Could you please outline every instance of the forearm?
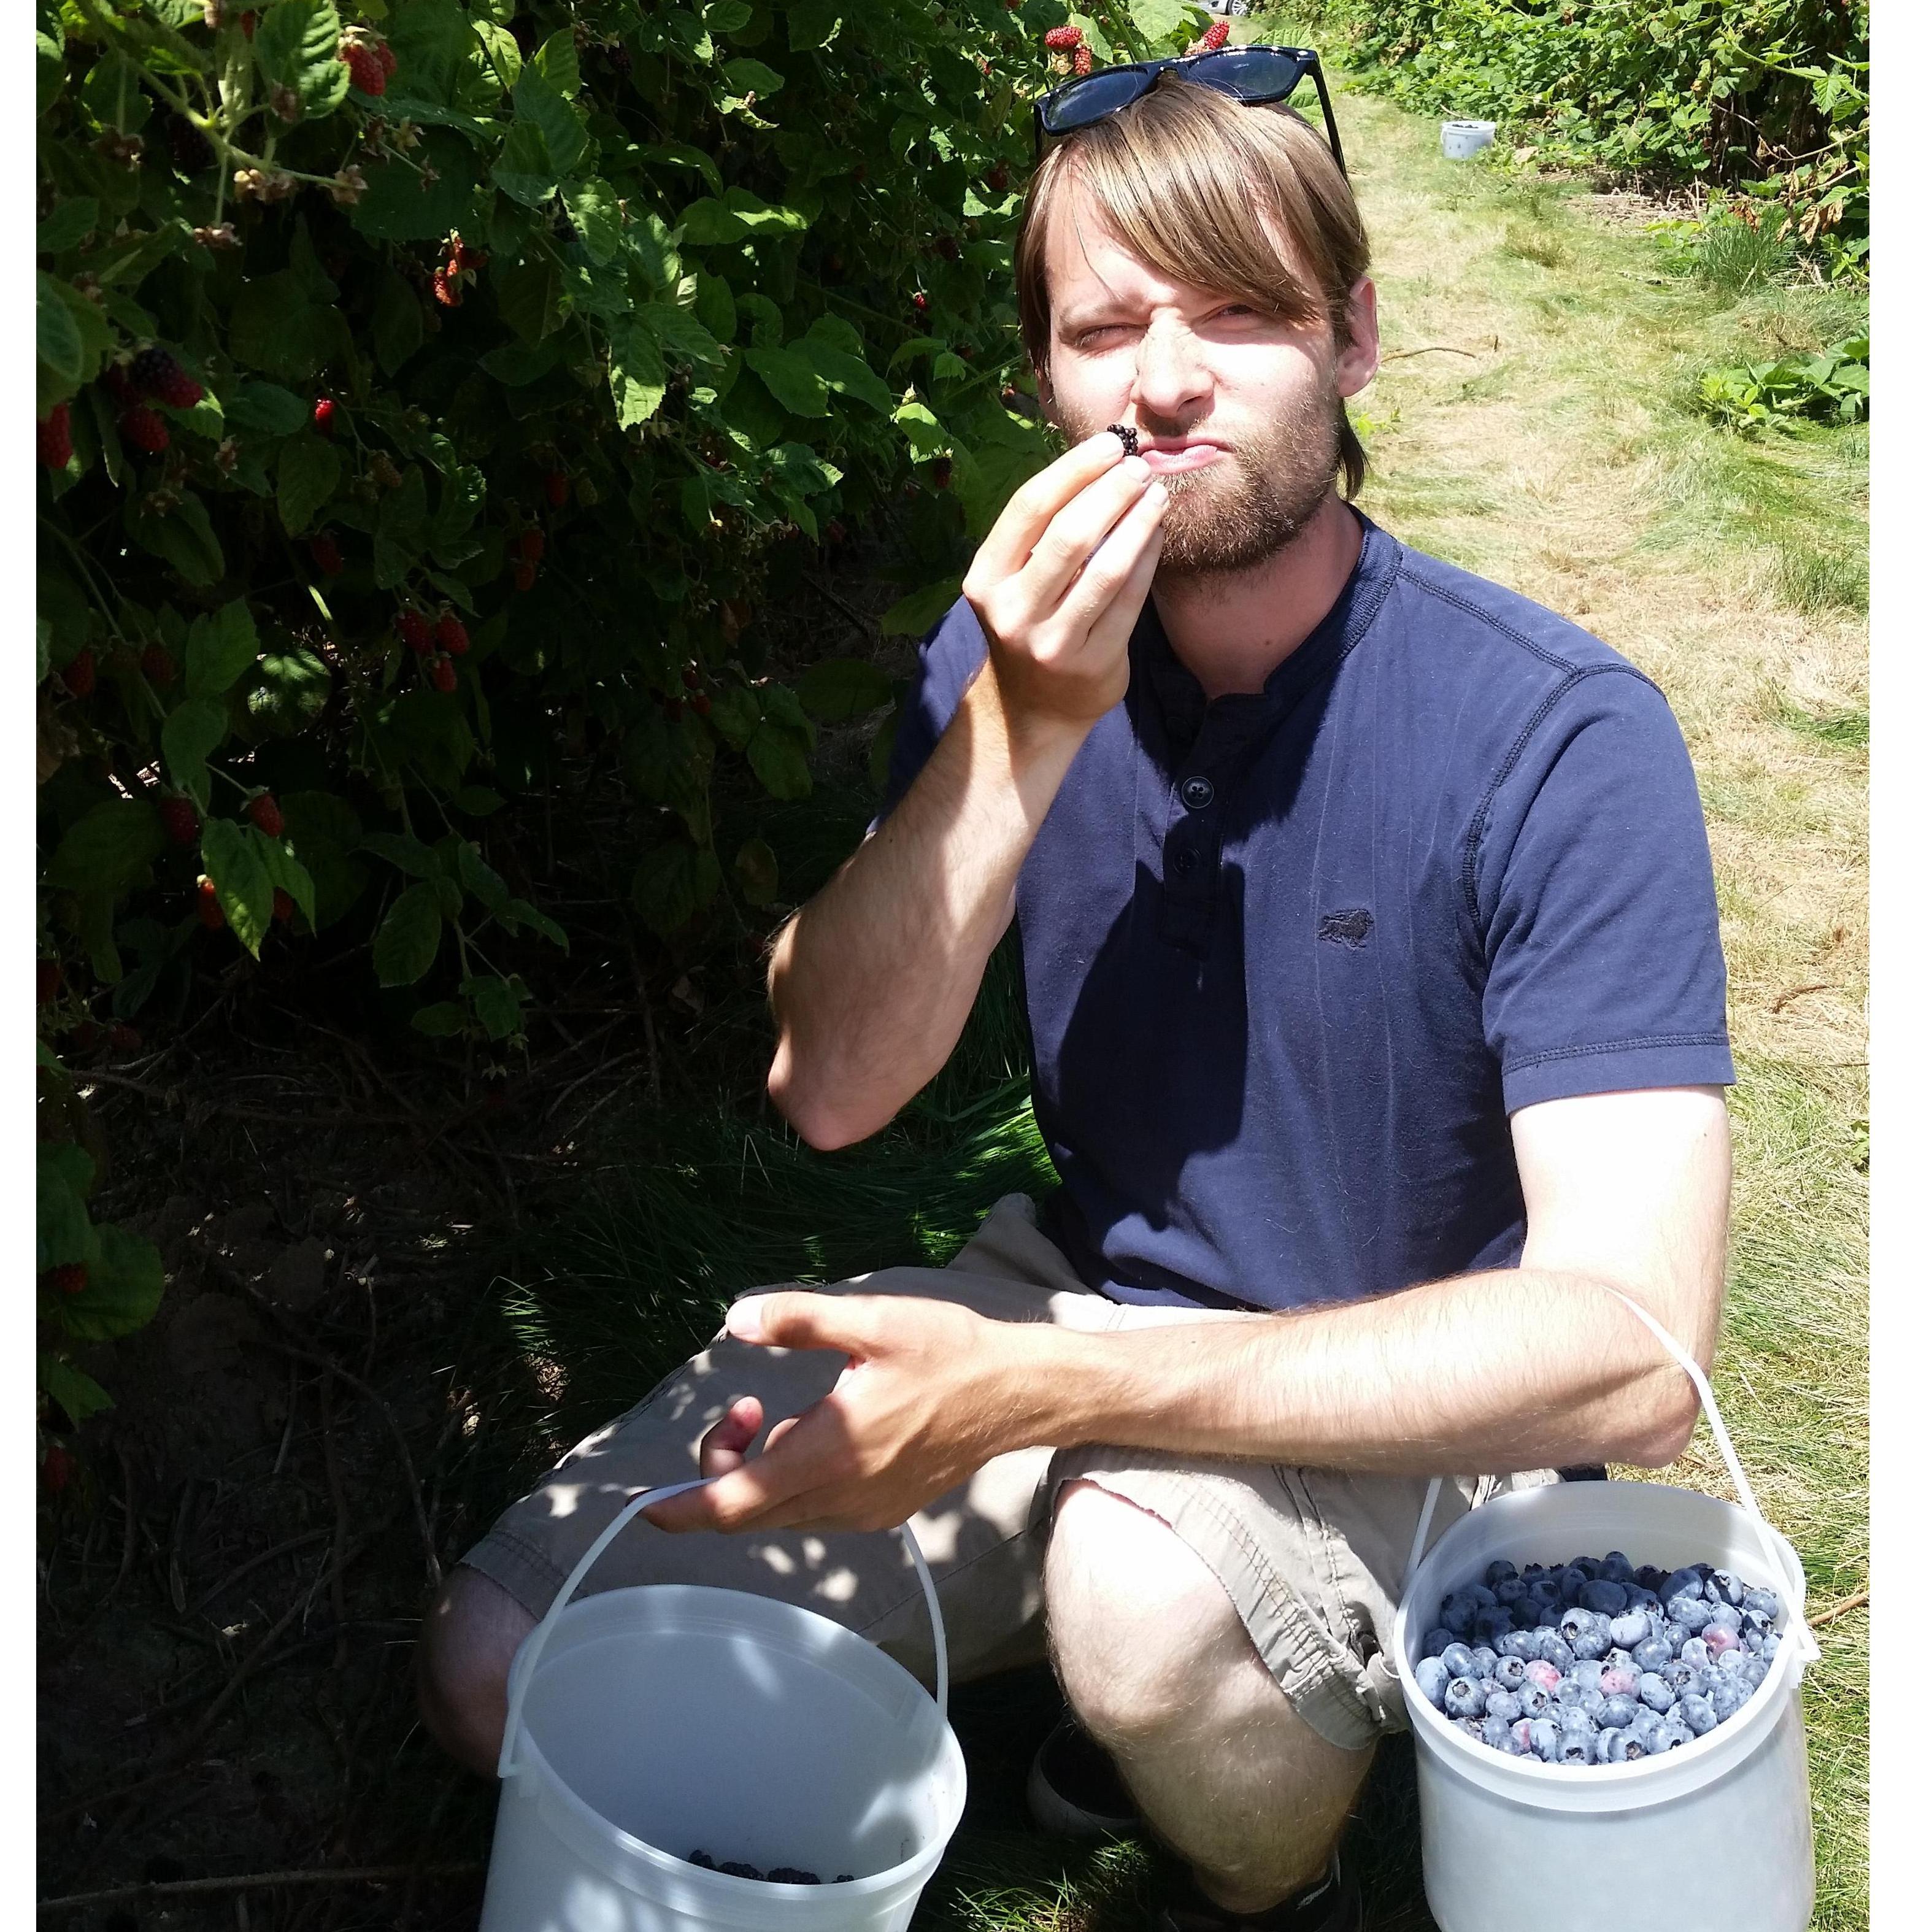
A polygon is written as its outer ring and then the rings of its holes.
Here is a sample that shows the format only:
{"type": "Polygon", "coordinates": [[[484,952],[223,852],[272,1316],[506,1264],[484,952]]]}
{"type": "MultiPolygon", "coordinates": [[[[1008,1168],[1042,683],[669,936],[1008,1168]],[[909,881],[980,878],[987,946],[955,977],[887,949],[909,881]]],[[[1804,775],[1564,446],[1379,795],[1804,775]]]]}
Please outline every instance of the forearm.
{"type": "Polygon", "coordinates": [[[1606,1460],[1660,1467],[1679,1454],[1696,1420],[1696,1399],[1686,1378],[1602,1281],[1576,1274],[1514,1268],[1451,1279],[1369,1301],[1246,1321],[1214,1321],[1091,1336],[1042,1328],[1006,1338],[1018,1387],[1016,1433],[1058,1447],[1087,1442],[1382,1474],[1501,1472],[1606,1460]]]}
{"type": "Polygon", "coordinates": [[[1058,725],[1016,729],[1001,704],[995,680],[983,671],[972,686],[918,779],[884,824],[782,933],[774,951],[770,986],[778,1039],[767,1086],[775,1102],[813,1144],[833,1148],[863,1137],[884,1125],[943,1065],[963,1028],[989,956],[1008,923],[1016,876],[1085,733],[1058,725]]]}

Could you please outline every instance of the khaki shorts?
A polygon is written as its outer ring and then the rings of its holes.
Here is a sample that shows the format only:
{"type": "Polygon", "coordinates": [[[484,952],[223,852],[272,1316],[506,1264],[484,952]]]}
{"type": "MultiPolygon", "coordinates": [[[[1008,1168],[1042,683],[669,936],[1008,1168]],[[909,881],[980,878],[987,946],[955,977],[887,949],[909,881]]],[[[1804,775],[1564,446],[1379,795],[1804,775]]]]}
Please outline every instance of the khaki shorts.
{"type": "MultiPolygon", "coordinates": [[[[1204,1561],[1225,1588],[1258,1653],[1304,1720],[1338,1748],[1360,1748],[1407,1724],[1389,1652],[1401,1576],[1427,1479],[1389,1478],[1102,1447],[1016,1450],[999,1456],[913,1520],[940,1597],[953,1674],[960,1682],[1046,1657],[1041,1567],[1056,1493],[1066,1481],[1087,1479],[1160,1518],[1204,1561]]],[[[530,1495],[512,1506],[463,1560],[500,1585],[534,1616],[544,1612],[578,1557],[624,1502],[646,1488],[690,1478],[700,1438],[736,1396],[757,1395],[770,1423],[800,1412],[827,1393],[844,1364],[835,1353],[764,1350],[721,1336],[630,1411],[579,1444],[530,1495]]],[[[640,1520],[604,1555],[584,1590],[676,1581],[744,1589],[807,1606],[860,1632],[929,1680],[933,1648],[920,1590],[898,1538],[880,1533],[662,1534],[640,1520]]],[[[1035,1222],[1032,1202],[1017,1194],[1001,1200],[948,1268],[884,1270],[819,1291],[905,1294],[950,1300],[995,1320],[1041,1321],[1094,1332],[1179,1322],[1271,1318],[1240,1312],[1121,1306],[1088,1289],[1035,1222]]],[[[1555,1480],[1548,1472],[1445,1480],[1431,1538],[1490,1494],[1555,1480]]]]}

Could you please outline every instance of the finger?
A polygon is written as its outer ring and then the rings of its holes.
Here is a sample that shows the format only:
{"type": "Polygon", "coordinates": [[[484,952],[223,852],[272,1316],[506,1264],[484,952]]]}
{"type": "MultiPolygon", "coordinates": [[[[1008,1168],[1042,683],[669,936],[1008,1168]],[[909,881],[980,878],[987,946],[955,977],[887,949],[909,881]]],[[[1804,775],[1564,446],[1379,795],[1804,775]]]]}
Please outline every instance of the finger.
{"type": "Polygon", "coordinates": [[[856,1356],[870,1353],[880,1330],[879,1312],[890,1298],[860,1295],[830,1296],[803,1292],[788,1291],[745,1298],[732,1304],[726,1316],[726,1329],[736,1340],[764,1346],[800,1349],[838,1349],[856,1356]]]}
{"type": "Polygon", "coordinates": [[[757,1398],[747,1396],[733,1401],[724,1416],[706,1432],[699,1446],[698,1461],[701,1474],[708,1478],[722,1474],[742,1465],[745,1452],[755,1438],[763,1423],[763,1406],[757,1398]]]}
{"type": "Polygon", "coordinates": [[[786,1508],[814,1491],[850,1480],[853,1470],[846,1425],[822,1401],[775,1432],[764,1454],[722,1474],[703,1487],[685,1492],[643,1512],[661,1527],[672,1531],[702,1529],[734,1532],[767,1522],[773,1511],[786,1508]]]}
{"type": "Polygon", "coordinates": [[[782,1419],[773,1426],[766,1445],[766,1452],[776,1447],[794,1428],[800,1418],[794,1417],[782,1419]]]}
{"type": "Polygon", "coordinates": [[[1124,445],[1109,431],[1101,431],[1078,444],[1016,490],[980,548],[974,566],[994,582],[1022,568],[1044,532],[1062,508],[1125,458],[1124,445]]]}
{"type": "Polygon", "coordinates": [[[1045,530],[1026,564],[1016,575],[1024,604],[1036,616],[1044,616],[1056,608],[1112,531],[1150,494],[1153,472],[1143,458],[1127,458],[1058,513],[1045,530]]]}
{"type": "Polygon", "coordinates": [[[1062,608],[1075,630],[1086,625],[1086,650],[1111,650],[1118,649],[1140,614],[1162,550],[1165,520],[1171,501],[1164,487],[1156,482],[1109,533],[1064,600],[1062,608]]]}

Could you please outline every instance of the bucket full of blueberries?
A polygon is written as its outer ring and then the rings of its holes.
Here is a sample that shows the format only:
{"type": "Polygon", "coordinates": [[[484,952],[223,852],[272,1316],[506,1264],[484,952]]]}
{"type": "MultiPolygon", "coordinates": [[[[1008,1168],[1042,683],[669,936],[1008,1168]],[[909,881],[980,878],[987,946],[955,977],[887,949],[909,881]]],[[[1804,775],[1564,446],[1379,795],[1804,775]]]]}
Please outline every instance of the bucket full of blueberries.
{"type": "Polygon", "coordinates": [[[1438,1485],[1432,1484],[1396,1622],[1396,1664],[1415,1739],[1426,1892],[1443,1932],[1595,1932],[1610,1900],[1668,1900],[1672,1922],[1750,1924],[1761,1932],[1802,1932],[1810,1919],[1816,1881],[1800,1679],[1818,1648],[1804,1621],[1804,1577],[1797,1552],[1760,1513],[1701,1370],[1646,1313],[1633,1309],[1694,1377],[1741,1503],[1649,1482],[1570,1482],[1503,1495],[1463,1516],[1421,1556],[1438,1485]]]}

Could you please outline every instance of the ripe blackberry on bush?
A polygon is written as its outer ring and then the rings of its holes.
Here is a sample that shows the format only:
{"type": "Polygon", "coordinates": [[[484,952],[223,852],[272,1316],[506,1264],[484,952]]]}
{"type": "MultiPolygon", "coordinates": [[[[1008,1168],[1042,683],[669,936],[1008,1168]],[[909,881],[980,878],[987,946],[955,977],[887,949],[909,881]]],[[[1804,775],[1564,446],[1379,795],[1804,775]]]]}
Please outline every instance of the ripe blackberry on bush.
{"type": "Polygon", "coordinates": [[[250,800],[246,808],[248,816],[260,830],[272,839],[282,836],[284,823],[283,815],[272,794],[264,792],[250,800]]]}
{"type": "Polygon", "coordinates": [[[430,676],[432,684],[437,691],[446,694],[454,692],[457,686],[458,676],[454,664],[448,656],[440,655],[432,659],[430,664],[430,676]]]}
{"type": "Polygon", "coordinates": [[[146,454],[157,454],[169,448],[171,439],[166,422],[153,409],[143,404],[137,404],[122,413],[118,425],[122,439],[146,454]]]}
{"type": "Polygon", "coordinates": [[[518,553],[524,561],[533,565],[541,561],[544,553],[545,541],[542,530],[531,526],[520,532],[515,540],[518,553]]]}
{"type": "Polygon", "coordinates": [[[295,908],[293,901],[287,892],[279,886],[274,890],[272,904],[272,918],[278,923],[288,923],[292,918],[295,908]]]}
{"type": "Polygon", "coordinates": [[[421,657],[428,657],[435,648],[432,629],[427,619],[420,612],[406,609],[398,614],[394,626],[400,639],[412,652],[421,657]]]}
{"type": "Polygon", "coordinates": [[[197,844],[200,834],[200,818],[194,804],[185,796],[176,796],[162,798],[158,808],[165,831],[172,842],[186,848],[197,844]]]}
{"type": "Polygon", "coordinates": [[[568,502],[570,494],[570,480],[567,472],[560,469],[549,472],[544,478],[544,487],[546,499],[552,508],[561,508],[568,502]]]}
{"type": "Polygon", "coordinates": [[[58,1265],[49,1271],[49,1282],[57,1292],[68,1294],[75,1294],[83,1292],[88,1285],[88,1271],[86,1264],[79,1262],[70,1262],[58,1265]]]}
{"type": "Polygon", "coordinates": [[[309,544],[310,554],[315,566],[324,575],[339,575],[344,569],[344,561],[339,546],[333,538],[323,534],[312,538],[309,544]]]}
{"type": "Polygon", "coordinates": [[[96,663],[92,648],[83,648],[60,673],[62,683],[73,697],[84,699],[92,694],[96,684],[96,663]]]}
{"type": "Polygon", "coordinates": [[[55,404],[46,416],[36,423],[37,459],[42,466],[56,470],[66,469],[73,456],[69,406],[64,403],[55,404]]]}
{"type": "Polygon", "coordinates": [[[453,612],[445,610],[439,618],[435,632],[436,641],[444,652],[452,657],[466,654],[470,648],[470,639],[465,626],[453,612]]]}
{"type": "Polygon", "coordinates": [[[128,370],[130,380],[144,394],[171,407],[187,408],[201,400],[205,393],[202,386],[193,378],[172,354],[158,346],[151,346],[136,354],[128,370]]]}
{"type": "Polygon", "coordinates": [[[158,644],[147,646],[141,654],[140,662],[141,670],[149,682],[165,688],[172,686],[178,674],[178,668],[174,657],[164,647],[158,644]]]}

